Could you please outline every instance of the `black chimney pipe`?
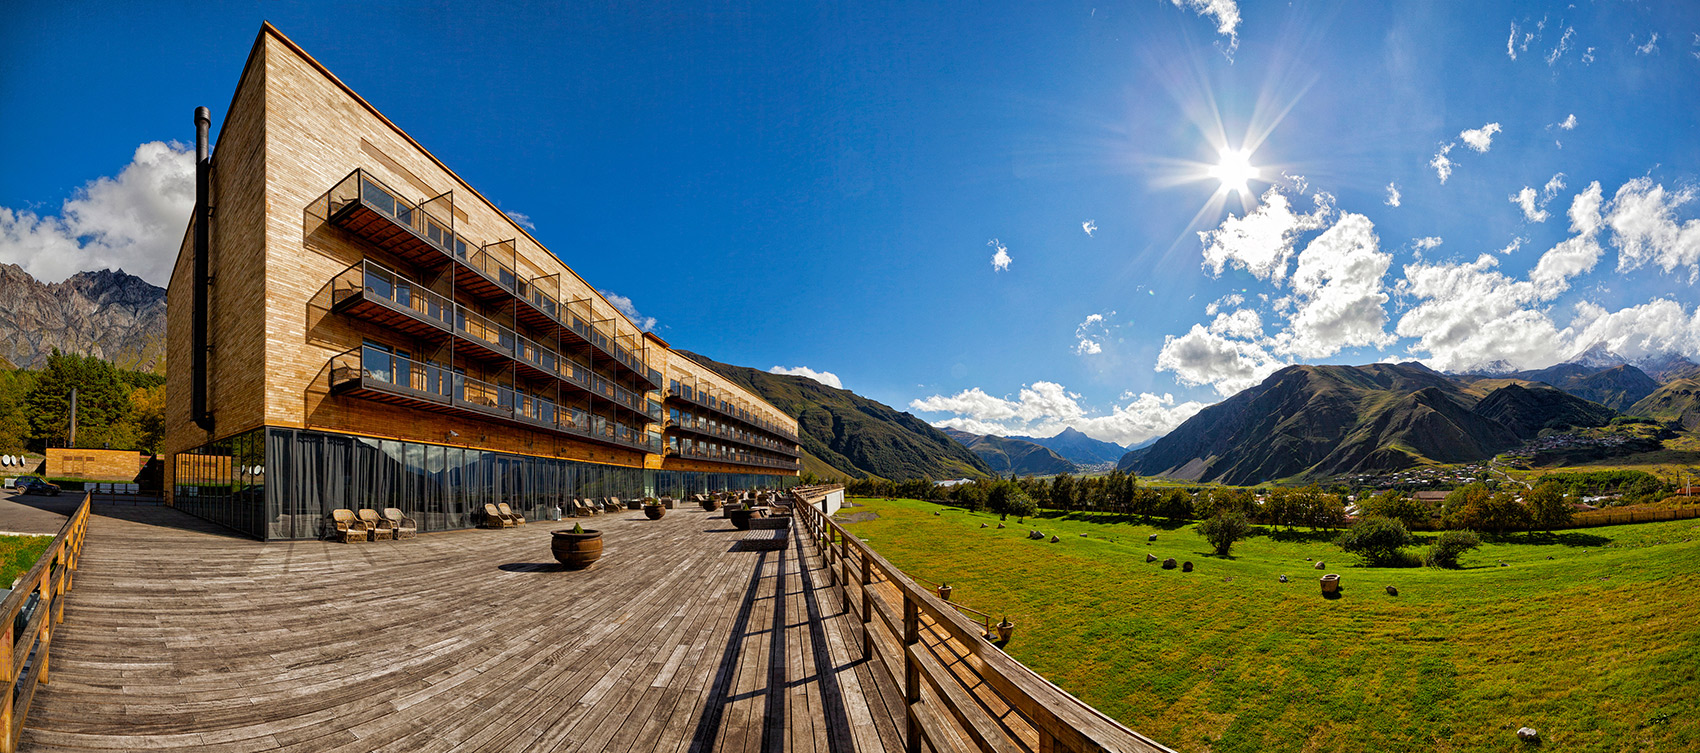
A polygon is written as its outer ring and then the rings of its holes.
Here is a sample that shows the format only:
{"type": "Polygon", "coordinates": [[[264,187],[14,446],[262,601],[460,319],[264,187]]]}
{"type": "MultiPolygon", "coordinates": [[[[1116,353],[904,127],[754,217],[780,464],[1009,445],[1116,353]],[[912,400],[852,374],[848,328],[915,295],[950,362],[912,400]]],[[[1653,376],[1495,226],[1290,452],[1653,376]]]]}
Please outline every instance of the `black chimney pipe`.
{"type": "Polygon", "coordinates": [[[191,374],[192,383],[191,418],[196,424],[209,433],[213,431],[213,416],[208,404],[209,320],[209,303],[211,279],[209,259],[210,245],[210,152],[209,139],[210,111],[203,106],[195,108],[196,142],[196,188],[193,221],[192,337],[191,374]]]}

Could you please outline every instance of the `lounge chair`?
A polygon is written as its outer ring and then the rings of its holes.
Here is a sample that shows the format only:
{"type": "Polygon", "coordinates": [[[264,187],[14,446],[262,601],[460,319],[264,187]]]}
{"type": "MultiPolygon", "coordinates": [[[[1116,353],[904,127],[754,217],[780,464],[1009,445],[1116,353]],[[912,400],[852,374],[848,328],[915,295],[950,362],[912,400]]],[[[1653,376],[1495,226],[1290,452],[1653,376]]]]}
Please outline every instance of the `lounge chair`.
{"type": "Polygon", "coordinates": [[[394,532],[395,538],[402,539],[416,537],[418,526],[415,520],[406,516],[399,508],[385,508],[383,512],[384,519],[388,520],[394,532]]]}
{"type": "Polygon", "coordinates": [[[508,503],[498,503],[498,512],[505,516],[516,525],[522,525],[526,522],[524,517],[518,513],[514,512],[508,503]]]}
{"type": "Polygon", "coordinates": [[[489,528],[504,528],[516,525],[510,520],[502,516],[494,504],[486,504],[484,507],[484,527],[489,528]]]}
{"type": "Polygon", "coordinates": [[[366,524],[359,519],[351,509],[334,509],[331,514],[333,528],[327,530],[327,537],[335,539],[346,543],[354,541],[365,541],[368,537],[368,530],[366,524]]]}
{"type": "Polygon", "coordinates": [[[372,540],[376,541],[385,540],[393,540],[395,536],[395,530],[391,523],[376,510],[364,508],[358,511],[359,518],[366,526],[370,533],[372,540]]]}
{"type": "Polygon", "coordinates": [[[605,510],[612,511],[623,509],[625,507],[618,497],[608,497],[605,501],[605,510]]]}

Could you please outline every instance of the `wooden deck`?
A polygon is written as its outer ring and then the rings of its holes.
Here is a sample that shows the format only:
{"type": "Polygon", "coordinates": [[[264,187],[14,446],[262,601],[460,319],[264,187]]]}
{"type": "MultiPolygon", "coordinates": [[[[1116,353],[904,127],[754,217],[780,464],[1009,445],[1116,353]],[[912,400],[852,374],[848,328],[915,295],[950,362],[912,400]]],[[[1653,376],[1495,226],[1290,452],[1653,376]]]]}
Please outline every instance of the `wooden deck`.
{"type": "Polygon", "coordinates": [[[847,616],[808,536],[793,535],[785,551],[743,551],[737,533],[718,515],[681,507],[655,523],[632,511],[582,520],[605,533],[606,553],[589,572],[563,573],[549,556],[549,531],[561,524],[538,521],[510,530],[425,534],[414,540],[344,545],[320,542],[261,543],[234,537],[166,507],[96,507],[80,567],[53,645],[50,683],[39,690],[22,739],[24,750],[390,751],[891,750],[903,748],[905,703],[900,689],[860,657],[859,620],[847,616]]]}

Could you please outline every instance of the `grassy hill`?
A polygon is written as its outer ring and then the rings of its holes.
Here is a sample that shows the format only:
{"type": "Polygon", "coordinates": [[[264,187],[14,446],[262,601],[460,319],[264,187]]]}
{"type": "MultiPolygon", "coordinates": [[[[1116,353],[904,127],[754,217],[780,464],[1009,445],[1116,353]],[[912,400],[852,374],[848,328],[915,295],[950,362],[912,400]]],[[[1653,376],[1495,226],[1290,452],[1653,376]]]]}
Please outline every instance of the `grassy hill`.
{"type": "Polygon", "coordinates": [[[1700,532],[1700,520],[1621,526],[1497,541],[1463,557],[1464,570],[1372,568],[1358,565],[1319,534],[1259,534],[1235,546],[1232,559],[1215,558],[1193,528],[1139,525],[1107,515],[1082,514],[1034,519],[997,531],[996,517],[906,500],[853,500],[879,517],[847,526],[911,576],[953,584],[953,602],[1011,619],[1017,626],[1007,651],[1058,685],[1132,728],[1183,752],[1527,751],[1513,736],[1519,725],[1537,728],[1547,751],[1700,750],[1700,532]],[[1308,557],[1328,563],[1325,572],[1342,574],[1342,598],[1324,599],[1308,557]],[[1194,573],[1166,570],[1144,561],[1147,553],[1195,563],[1194,573]],[[1022,539],[1033,526],[1062,538],[1057,544],[1022,539]]]}
{"type": "Polygon", "coordinates": [[[981,435],[947,428],[941,431],[962,444],[982,459],[995,473],[1044,476],[1075,471],[1075,465],[1049,448],[1024,439],[991,435],[981,435]]]}
{"type": "Polygon", "coordinates": [[[717,372],[798,419],[805,456],[803,469],[824,476],[863,478],[870,476],[898,480],[926,477],[936,479],[988,476],[992,471],[976,454],[919,418],[846,390],[833,388],[806,377],[773,374],[751,368],[726,364],[686,351],[675,351],[717,372]]]}
{"type": "Polygon", "coordinates": [[[1631,406],[1627,412],[1632,415],[1644,416],[1678,425],[1683,429],[1691,431],[1700,430],[1700,382],[1693,379],[1679,379],[1663,385],[1656,391],[1631,406]]]}

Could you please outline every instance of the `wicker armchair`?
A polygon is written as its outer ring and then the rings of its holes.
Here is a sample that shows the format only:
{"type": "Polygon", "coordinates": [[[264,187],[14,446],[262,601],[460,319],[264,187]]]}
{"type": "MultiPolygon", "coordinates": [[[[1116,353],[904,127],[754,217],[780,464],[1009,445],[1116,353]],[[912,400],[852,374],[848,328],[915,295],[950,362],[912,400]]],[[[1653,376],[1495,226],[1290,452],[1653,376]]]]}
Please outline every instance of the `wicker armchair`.
{"type": "Polygon", "coordinates": [[[327,537],[347,543],[354,541],[365,541],[368,537],[368,529],[365,523],[355,515],[354,511],[347,509],[334,509],[331,514],[331,528],[327,529],[327,537]]]}
{"type": "Polygon", "coordinates": [[[489,528],[503,528],[510,527],[515,525],[510,519],[503,517],[494,504],[486,504],[484,507],[484,527],[489,528]]]}
{"type": "Polygon", "coordinates": [[[369,508],[362,508],[358,513],[360,521],[364,523],[374,541],[385,540],[393,540],[395,536],[395,530],[391,523],[377,511],[369,508]]]}
{"type": "Polygon", "coordinates": [[[526,521],[523,515],[513,511],[508,503],[503,502],[497,505],[499,513],[506,517],[516,525],[523,525],[526,521]]]}
{"type": "Polygon", "coordinates": [[[416,520],[406,516],[399,508],[385,508],[383,512],[384,519],[388,521],[394,532],[394,538],[399,539],[413,538],[417,535],[418,527],[416,520]]]}
{"type": "Polygon", "coordinates": [[[600,507],[585,499],[573,499],[573,511],[575,516],[580,517],[591,517],[600,513],[601,511],[600,507]]]}

